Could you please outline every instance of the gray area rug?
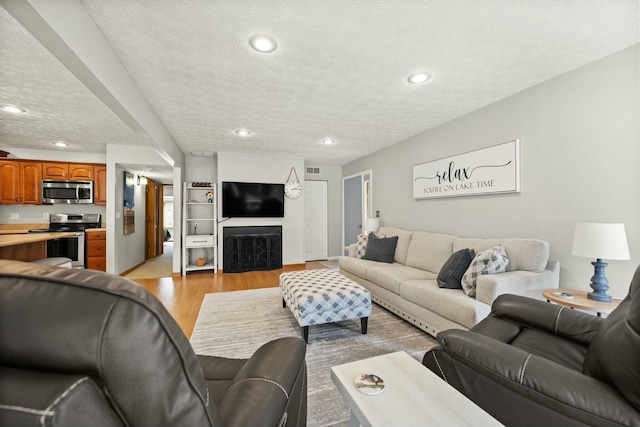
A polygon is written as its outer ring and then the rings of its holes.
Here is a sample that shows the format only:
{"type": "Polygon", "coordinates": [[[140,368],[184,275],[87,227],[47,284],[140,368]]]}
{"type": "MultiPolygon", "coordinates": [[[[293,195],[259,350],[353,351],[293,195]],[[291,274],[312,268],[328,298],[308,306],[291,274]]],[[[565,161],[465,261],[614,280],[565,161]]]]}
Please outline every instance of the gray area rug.
{"type": "MultiPolygon", "coordinates": [[[[308,426],[349,426],[350,411],[330,378],[330,367],[341,364],[398,351],[404,351],[420,361],[427,350],[436,345],[435,339],[419,329],[374,304],[369,322],[367,335],[360,334],[360,320],[350,320],[332,324],[310,327],[306,358],[308,373],[308,426]]],[[[288,308],[282,308],[282,300],[279,288],[206,294],[201,307],[191,339],[192,346],[197,354],[212,355],[234,358],[249,358],[260,345],[279,337],[292,336],[301,337],[300,328],[288,308]]]]}

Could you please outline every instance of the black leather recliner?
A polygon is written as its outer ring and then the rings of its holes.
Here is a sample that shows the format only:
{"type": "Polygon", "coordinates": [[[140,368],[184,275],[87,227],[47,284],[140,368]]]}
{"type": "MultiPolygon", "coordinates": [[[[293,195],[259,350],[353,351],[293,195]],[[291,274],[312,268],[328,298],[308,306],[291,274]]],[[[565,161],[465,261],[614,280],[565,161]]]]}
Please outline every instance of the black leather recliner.
{"type": "Polygon", "coordinates": [[[506,426],[640,426],[640,266],[634,276],[628,294],[621,304],[605,319],[557,305],[514,295],[503,295],[494,301],[490,315],[469,331],[449,330],[438,334],[437,339],[440,345],[425,354],[422,363],[506,426]]]}
{"type": "Polygon", "coordinates": [[[142,287],[120,277],[95,271],[57,268],[36,264],[2,260],[0,264],[0,425],[5,426],[257,426],[306,426],[307,391],[304,341],[296,337],[279,339],[265,344],[248,360],[236,360],[217,357],[196,356],[182,331],[160,302],[142,287]]]}

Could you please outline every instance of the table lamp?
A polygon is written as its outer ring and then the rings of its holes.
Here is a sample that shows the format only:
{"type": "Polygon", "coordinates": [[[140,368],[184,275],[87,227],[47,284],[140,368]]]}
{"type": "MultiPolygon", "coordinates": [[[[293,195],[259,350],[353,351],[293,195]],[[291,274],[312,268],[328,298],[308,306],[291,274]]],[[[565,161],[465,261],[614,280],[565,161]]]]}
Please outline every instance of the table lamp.
{"type": "Polygon", "coordinates": [[[375,233],[379,230],[380,224],[379,218],[367,218],[365,224],[365,231],[367,235],[371,232],[375,233]]]}
{"type": "Polygon", "coordinates": [[[602,259],[616,260],[629,260],[630,256],[625,231],[624,224],[594,223],[576,223],[572,253],[573,255],[591,258],[596,258],[596,261],[591,263],[594,267],[594,274],[591,280],[590,286],[595,290],[587,295],[588,298],[596,301],[607,302],[611,301],[611,296],[606,294],[609,287],[607,278],[604,276],[605,268],[608,264],[602,261],[602,259]]]}

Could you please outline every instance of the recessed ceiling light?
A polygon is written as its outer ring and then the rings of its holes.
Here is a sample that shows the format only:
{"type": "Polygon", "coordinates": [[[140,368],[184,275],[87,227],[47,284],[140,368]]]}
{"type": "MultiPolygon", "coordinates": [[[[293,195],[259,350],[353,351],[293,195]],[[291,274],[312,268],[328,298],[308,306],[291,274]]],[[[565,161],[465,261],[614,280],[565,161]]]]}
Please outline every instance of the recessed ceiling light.
{"type": "Polygon", "coordinates": [[[268,35],[260,34],[262,35],[254,35],[250,37],[249,42],[252,48],[260,52],[265,53],[269,53],[275,51],[277,47],[277,43],[275,39],[268,35]]]}
{"type": "Polygon", "coordinates": [[[330,145],[335,144],[335,140],[331,139],[327,139],[329,138],[322,140],[322,143],[326,145],[330,145]]]}
{"type": "Polygon", "coordinates": [[[241,129],[236,131],[236,134],[242,137],[246,137],[250,135],[251,133],[251,132],[247,130],[241,129]]]}
{"type": "Polygon", "coordinates": [[[63,141],[57,141],[52,144],[59,147],[68,147],[69,145],[69,144],[63,141]]]}
{"type": "Polygon", "coordinates": [[[1,107],[3,111],[16,114],[21,114],[26,112],[27,111],[18,107],[7,105],[1,107]]]}
{"type": "Polygon", "coordinates": [[[427,81],[431,78],[430,74],[426,72],[418,72],[411,75],[407,79],[409,83],[414,84],[419,84],[423,83],[427,81]]]}

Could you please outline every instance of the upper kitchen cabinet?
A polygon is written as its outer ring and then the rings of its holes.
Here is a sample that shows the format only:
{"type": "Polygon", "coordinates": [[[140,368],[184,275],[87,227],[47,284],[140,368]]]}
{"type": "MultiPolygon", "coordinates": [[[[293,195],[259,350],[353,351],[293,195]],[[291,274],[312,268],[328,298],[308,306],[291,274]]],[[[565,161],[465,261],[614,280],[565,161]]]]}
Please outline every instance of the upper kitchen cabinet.
{"type": "Polygon", "coordinates": [[[67,179],[74,180],[79,180],[94,181],[94,165],[84,164],[70,163],[68,166],[69,178],[67,179]]]}
{"type": "Polygon", "coordinates": [[[42,162],[42,178],[49,180],[69,180],[69,164],[65,163],[53,162],[42,162]]]}
{"type": "Polygon", "coordinates": [[[42,177],[42,167],[40,162],[9,160],[2,160],[0,163],[0,204],[40,204],[40,188],[42,177]]]}
{"type": "Polygon", "coordinates": [[[106,200],[107,196],[106,192],[107,186],[107,172],[106,165],[93,165],[94,171],[94,203],[97,205],[106,205],[106,200]]]}

